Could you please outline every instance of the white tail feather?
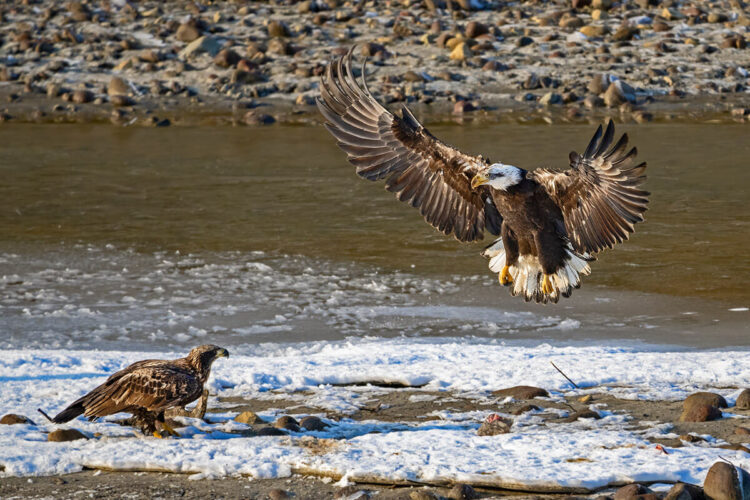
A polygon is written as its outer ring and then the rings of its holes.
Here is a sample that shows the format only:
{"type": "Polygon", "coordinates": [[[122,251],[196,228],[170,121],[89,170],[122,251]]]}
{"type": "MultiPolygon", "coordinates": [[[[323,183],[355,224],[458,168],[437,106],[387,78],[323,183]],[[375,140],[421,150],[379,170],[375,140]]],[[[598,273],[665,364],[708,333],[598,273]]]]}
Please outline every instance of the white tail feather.
{"type": "Polygon", "coordinates": [[[492,272],[500,273],[505,263],[505,252],[502,239],[498,239],[485,249],[481,254],[490,260],[489,267],[492,272]]]}
{"type": "MultiPolygon", "coordinates": [[[[581,286],[581,275],[589,275],[591,270],[585,257],[575,252],[568,243],[564,264],[550,278],[554,289],[552,293],[542,293],[544,275],[543,270],[538,257],[529,255],[521,255],[516,263],[509,267],[509,272],[513,279],[511,294],[524,296],[525,300],[547,303],[548,301],[557,302],[561,296],[567,297],[571,295],[573,289],[581,286]]],[[[489,267],[492,272],[500,273],[506,263],[506,253],[500,237],[482,252],[482,255],[489,259],[489,267]]]]}

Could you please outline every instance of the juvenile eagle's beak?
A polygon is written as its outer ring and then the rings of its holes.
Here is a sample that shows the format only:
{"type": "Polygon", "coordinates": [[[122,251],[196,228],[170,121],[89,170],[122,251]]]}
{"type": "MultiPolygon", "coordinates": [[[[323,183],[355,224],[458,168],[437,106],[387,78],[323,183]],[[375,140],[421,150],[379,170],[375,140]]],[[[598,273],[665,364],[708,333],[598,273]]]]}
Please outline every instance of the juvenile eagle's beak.
{"type": "Polygon", "coordinates": [[[481,174],[477,174],[472,178],[471,185],[471,189],[475,189],[479,186],[489,183],[489,179],[485,176],[481,174]]]}
{"type": "Polygon", "coordinates": [[[222,357],[229,357],[229,354],[227,350],[223,348],[222,348],[217,351],[216,356],[217,358],[222,357]]]}

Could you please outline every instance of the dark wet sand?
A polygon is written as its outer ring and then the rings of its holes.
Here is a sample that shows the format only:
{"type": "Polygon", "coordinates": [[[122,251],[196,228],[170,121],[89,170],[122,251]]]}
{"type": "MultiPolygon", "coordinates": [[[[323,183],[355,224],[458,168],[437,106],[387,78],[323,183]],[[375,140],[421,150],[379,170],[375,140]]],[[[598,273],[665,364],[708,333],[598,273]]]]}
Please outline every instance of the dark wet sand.
{"type": "MultiPolygon", "coordinates": [[[[0,481],[0,498],[7,500],[19,498],[30,499],[54,499],[59,500],[88,498],[101,499],[152,499],[159,498],[206,499],[266,499],[291,498],[299,500],[345,499],[359,491],[367,492],[379,500],[411,500],[410,494],[424,489],[446,499],[450,493],[450,488],[398,487],[360,484],[342,488],[332,482],[326,483],[318,479],[295,475],[290,478],[278,479],[251,480],[247,478],[227,478],[215,480],[191,480],[185,475],[157,473],[130,473],[86,471],[62,476],[31,478],[6,478],[0,481]],[[274,496],[274,490],[287,491],[288,497],[274,496]]],[[[495,492],[476,490],[480,498],[488,499],[512,496],[519,500],[528,500],[564,498],[560,495],[521,495],[511,492],[495,492]]],[[[363,495],[360,500],[368,498],[363,495]]]]}

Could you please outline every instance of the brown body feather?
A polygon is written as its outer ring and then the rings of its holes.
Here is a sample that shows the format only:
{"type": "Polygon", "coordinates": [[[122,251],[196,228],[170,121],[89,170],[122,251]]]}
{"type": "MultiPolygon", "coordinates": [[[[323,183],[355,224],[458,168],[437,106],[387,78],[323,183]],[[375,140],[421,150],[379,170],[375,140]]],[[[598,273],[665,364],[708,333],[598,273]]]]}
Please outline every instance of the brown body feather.
{"type": "Polygon", "coordinates": [[[485,184],[472,187],[472,180],[486,172],[489,165],[482,158],[464,154],[438,140],[404,107],[400,118],[379,105],[367,89],[363,64],[361,86],[355,79],[351,66],[352,50],[346,55],[331,63],[321,81],[321,96],[317,104],[326,121],[326,126],[361,177],[371,180],[385,179],[385,187],[401,200],[419,209],[427,222],[445,234],[452,234],[462,242],[482,239],[484,230],[502,237],[485,250],[494,271],[508,265],[516,281],[511,292],[539,302],[557,301],[560,296],[569,296],[573,288],[580,286],[579,274],[589,274],[587,260],[593,260],[596,253],[627,239],[637,222],[642,221],[648,202],[648,193],[639,188],[644,180],[645,163],[633,166],[636,148],[627,152],[626,134],[613,147],[614,127],[610,121],[603,135],[600,126],[583,155],[570,153],[571,169],[563,172],[540,169],[525,174],[519,182],[504,189],[494,189],[485,184]],[[551,276],[554,292],[542,291],[543,275],[551,276]]]}
{"type": "Polygon", "coordinates": [[[563,264],[567,239],[562,213],[559,208],[544,189],[540,189],[539,184],[526,177],[516,186],[510,187],[507,191],[493,190],[493,197],[498,210],[504,215],[502,237],[506,248],[518,250],[508,253],[507,265],[515,263],[520,255],[530,255],[538,258],[545,273],[552,274],[563,264]]]}
{"type": "Polygon", "coordinates": [[[194,349],[184,358],[173,360],[145,360],[134,363],[110,376],[105,382],[74,402],[50,420],[56,423],[63,423],[82,415],[91,420],[121,412],[132,413],[144,432],[154,432],[156,420],[163,421],[165,410],[172,407],[182,407],[200,398],[205,383],[210,373],[211,364],[217,357],[229,355],[225,349],[212,345],[204,345],[194,349]]]}

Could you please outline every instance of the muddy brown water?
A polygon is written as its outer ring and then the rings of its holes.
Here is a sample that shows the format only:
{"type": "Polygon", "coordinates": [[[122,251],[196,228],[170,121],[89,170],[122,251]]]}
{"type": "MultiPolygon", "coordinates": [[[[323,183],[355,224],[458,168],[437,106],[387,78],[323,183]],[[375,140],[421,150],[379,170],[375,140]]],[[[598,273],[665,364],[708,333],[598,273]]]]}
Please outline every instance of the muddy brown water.
{"type": "MultiPolygon", "coordinates": [[[[86,339],[120,341],[137,338],[146,345],[159,344],[159,331],[190,343],[191,327],[215,332],[243,327],[248,333],[232,337],[238,342],[340,338],[352,334],[477,335],[549,337],[587,338],[611,331],[610,337],[691,345],[748,345],[750,293],[750,132],[745,124],[652,124],[618,127],[639,148],[639,158],[649,162],[647,187],[652,193],[650,209],[630,241],[603,255],[572,299],[555,306],[527,305],[498,286],[478,253],[485,243],[463,245],[436,232],[412,209],[396,200],[379,185],[359,179],[322,127],[275,126],[266,128],[190,127],[155,129],[85,125],[16,125],[0,129],[0,267],[6,346],[83,346],[86,339]],[[176,289],[192,301],[188,319],[135,321],[149,302],[154,317],[179,305],[162,299],[176,289]],[[506,331],[492,311],[530,315],[506,331]],[[233,320],[219,309],[250,304],[233,320]],[[271,268],[265,281],[251,275],[261,262],[271,268]],[[195,321],[203,307],[210,311],[211,321],[195,321]],[[304,334],[294,322],[294,311],[304,316],[304,334]],[[325,308],[359,307],[336,316],[325,308]],[[165,275],[173,277],[174,289],[157,283],[165,275]],[[289,289],[281,289],[276,271],[283,273],[289,289]],[[220,297],[211,290],[227,291],[234,286],[235,293],[220,297]],[[483,321],[499,328],[472,329],[483,321]],[[396,305],[394,310],[375,309],[386,305],[396,305]]],[[[468,125],[431,126],[433,133],[463,150],[526,168],[565,167],[569,150],[583,151],[595,128],[591,125],[468,125]]]]}

